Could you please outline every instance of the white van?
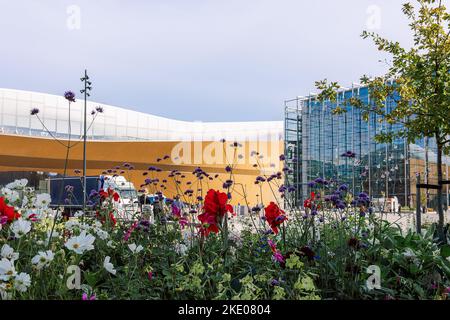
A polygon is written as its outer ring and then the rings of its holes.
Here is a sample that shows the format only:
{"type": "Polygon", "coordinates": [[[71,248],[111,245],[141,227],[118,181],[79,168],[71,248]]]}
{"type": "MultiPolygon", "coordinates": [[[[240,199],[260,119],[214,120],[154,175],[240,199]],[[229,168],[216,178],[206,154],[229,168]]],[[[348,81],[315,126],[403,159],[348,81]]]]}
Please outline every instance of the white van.
{"type": "Polygon", "coordinates": [[[395,195],[394,197],[384,198],[374,198],[373,201],[376,207],[381,208],[379,209],[384,209],[385,212],[396,213],[400,212],[399,211],[400,206],[398,198],[395,195]]]}
{"type": "Polygon", "coordinates": [[[120,198],[120,202],[119,209],[121,209],[122,213],[126,213],[130,210],[130,213],[134,213],[138,210],[139,206],[139,200],[137,191],[135,188],[133,183],[128,181],[125,177],[121,176],[104,176],[104,184],[103,188],[106,189],[110,188],[114,190],[119,194],[120,198]]]}

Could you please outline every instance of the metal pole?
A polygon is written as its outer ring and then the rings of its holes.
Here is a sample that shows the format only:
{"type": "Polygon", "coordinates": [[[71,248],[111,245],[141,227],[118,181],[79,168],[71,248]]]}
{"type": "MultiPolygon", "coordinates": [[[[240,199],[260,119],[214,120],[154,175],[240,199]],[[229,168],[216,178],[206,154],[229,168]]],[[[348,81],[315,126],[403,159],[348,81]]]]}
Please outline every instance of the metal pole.
{"type": "MultiPolygon", "coordinates": [[[[447,189],[446,195],[446,199],[447,211],[449,208],[449,186],[447,183],[446,189],[447,189]]],[[[446,159],[446,180],[450,180],[448,168],[448,162],[446,159]]]]}
{"type": "MultiPolygon", "coordinates": [[[[351,151],[353,152],[357,151],[355,149],[355,132],[354,127],[355,117],[354,106],[352,105],[350,105],[352,112],[351,127],[352,125],[351,133],[352,131],[351,144],[351,151]]],[[[355,160],[353,160],[352,171],[352,194],[355,194],[355,160]]],[[[353,99],[354,96],[354,85],[352,83],[351,95],[353,99]]],[[[361,154],[359,151],[359,155],[361,158],[361,154]]]]}
{"type": "MultiPolygon", "coordinates": [[[[389,168],[389,144],[387,143],[385,143],[386,145],[385,149],[386,153],[385,160],[386,164],[385,168],[386,170],[384,174],[385,174],[385,199],[387,200],[389,196],[389,177],[390,173],[389,168]]],[[[385,128],[386,132],[389,132],[388,127],[389,126],[386,120],[384,120],[385,128]]],[[[388,108],[387,101],[385,101],[385,114],[388,114],[388,108]]]]}
{"type": "Polygon", "coordinates": [[[86,186],[86,175],[86,158],[87,126],[87,81],[88,77],[87,74],[87,70],[85,70],[84,91],[84,126],[83,147],[83,211],[85,214],[86,210],[86,201],[87,197],[86,186]]]}
{"type": "MultiPolygon", "coordinates": [[[[408,201],[408,176],[410,177],[410,173],[408,171],[407,163],[409,156],[408,152],[407,145],[408,142],[406,138],[404,140],[404,152],[403,150],[404,158],[404,194],[405,198],[404,203],[405,209],[410,204],[408,201]]],[[[409,190],[409,195],[411,192],[411,190],[409,190]]],[[[409,188],[411,188],[410,186],[409,184],[409,188]]]]}
{"type": "MultiPolygon", "coordinates": [[[[372,151],[371,146],[372,148],[371,133],[371,113],[369,113],[368,116],[368,135],[367,133],[368,145],[368,190],[369,197],[371,200],[372,194],[372,182],[371,178],[372,170],[372,154],[371,156],[372,151]]],[[[369,105],[370,105],[371,99],[369,90],[368,92],[368,96],[367,100],[369,105]]]]}
{"type": "Polygon", "coordinates": [[[417,175],[416,192],[416,232],[419,234],[421,234],[421,191],[419,186],[420,182],[420,174],[417,175]]]}

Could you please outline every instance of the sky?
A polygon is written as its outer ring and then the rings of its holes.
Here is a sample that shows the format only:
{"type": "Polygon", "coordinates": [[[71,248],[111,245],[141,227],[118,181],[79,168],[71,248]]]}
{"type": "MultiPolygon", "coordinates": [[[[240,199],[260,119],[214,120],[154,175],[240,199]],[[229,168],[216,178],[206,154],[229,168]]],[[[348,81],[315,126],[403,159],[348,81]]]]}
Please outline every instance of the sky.
{"type": "Polygon", "coordinates": [[[411,42],[411,35],[401,9],[402,0],[136,0],[14,0],[0,0],[0,87],[41,92],[59,95],[68,89],[78,92],[82,85],[80,79],[86,67],[93,83],[91,100],[170,118],[189,121],[230,121],[283,120],[284,100],[314,92],[314,82],[326,78],[349,86],[363,75],[380,75],[387,69],[386,56],[376,50],[371,42],[360,37],[362,30],[373,31],[408,46],[411,42]]]}

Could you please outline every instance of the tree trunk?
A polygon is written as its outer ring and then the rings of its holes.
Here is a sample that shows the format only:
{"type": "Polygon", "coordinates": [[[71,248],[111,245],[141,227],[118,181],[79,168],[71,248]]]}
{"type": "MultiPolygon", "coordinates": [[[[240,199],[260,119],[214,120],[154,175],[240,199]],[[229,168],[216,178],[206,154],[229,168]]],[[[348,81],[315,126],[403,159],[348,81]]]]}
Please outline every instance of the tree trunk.
{"type": "Polygon", "coordinates": [[[444,215],[442,199],[443,197],[443,186],[442,184],[443,178],[442,164],[443,146],[439,142],[439,136],[437,136],[437,166],[438,184],[440,187],[437,192],[437,210],[439,218],[438,229],[439,237],[442,242],[446,244],[446,236],[444,233],[444,215]]]}

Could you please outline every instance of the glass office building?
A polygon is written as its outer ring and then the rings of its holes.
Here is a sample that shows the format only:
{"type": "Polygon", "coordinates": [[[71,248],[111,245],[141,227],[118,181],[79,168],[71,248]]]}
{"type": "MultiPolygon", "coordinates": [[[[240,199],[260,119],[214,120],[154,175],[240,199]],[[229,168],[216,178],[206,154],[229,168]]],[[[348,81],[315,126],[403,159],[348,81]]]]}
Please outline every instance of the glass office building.
{"type": "MultiPolygon", "coordinates": [[[[389,144],[376,142],[374,138],[378,133],[397,131],[402,127],[398,124],[392,125],[382,120],[379,115],[371,114],[368,121],[364,120],[360,110],[345,103],[350,97],[358,97],[365,103],[370,104],[369,91],[367,87],[359,86],[339,91],[337,102],[319,102],[316,95],[312,94],[307,97],[299,97],[285,102],[285,148],[287,156],[287,164],[293,171],[287,178],[289,184],[297,187],[295,199],[299,205],[309,196],[311,190],[307,183],[320,177],[347,184],[353,193],[366,192],[373,198],[397,197],[402,206],[415,206],[415,193],[416,173],[421,173],[423,182],[428,167],[428,183],[436,183],[436,146],[433,140],[419,140],[410,145],[403,139],[398,139],[389,144]],[[347,112],[336,116],[332,111],[338,106],[344,108],[347,112]],[[348,152],[353,153],[354,157],[342,156],[348,152]]],[[[449,157],[444,157],[444,178],[448,175],[449,157]]],[[[387,113],[395,106],[394,102],[387,100],[386,105],[387,113]]],[[[431,208],[435,200],[431,193],[428,200],[431,208]]],[[[447,190],[447,199],[443,202],[448,205],[448,186],[447,190]]]]}

